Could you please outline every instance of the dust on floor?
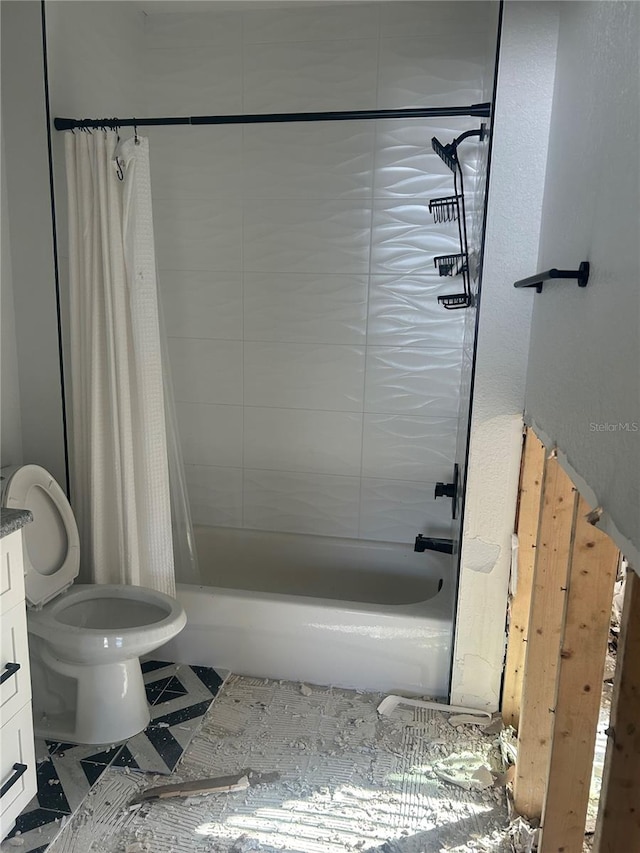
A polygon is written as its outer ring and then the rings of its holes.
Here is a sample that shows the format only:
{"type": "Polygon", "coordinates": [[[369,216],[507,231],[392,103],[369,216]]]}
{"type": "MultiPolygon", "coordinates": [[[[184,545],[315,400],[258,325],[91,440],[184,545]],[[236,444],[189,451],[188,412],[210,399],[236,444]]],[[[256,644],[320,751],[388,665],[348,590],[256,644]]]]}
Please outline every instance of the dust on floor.
{"type": "Polygon", "coordinates": [[[443,712],[396,708],[391,718],[382,717],[375,711],[383,695],[231,676],[210,708],[202,726],[172,776],[162,778],[110,768],[47,853],[237,853],[286,851],[292,853],[438,853],[442,850],[469,853],[512,851],[504,787],[467,790],[440,777],[455,770],[456,756],[465,756],[466,766],[475,762],[497,775],[503,771],[496,734],[487,735],[476,725],[452,726],[443,712]],[[213,794],[189,799],[148,802],[131,810],[130,804],[140,792],[156,784],[234,774],[247,767],[259,773],[279,772],[279,780],[232,793],[213,794]]]}

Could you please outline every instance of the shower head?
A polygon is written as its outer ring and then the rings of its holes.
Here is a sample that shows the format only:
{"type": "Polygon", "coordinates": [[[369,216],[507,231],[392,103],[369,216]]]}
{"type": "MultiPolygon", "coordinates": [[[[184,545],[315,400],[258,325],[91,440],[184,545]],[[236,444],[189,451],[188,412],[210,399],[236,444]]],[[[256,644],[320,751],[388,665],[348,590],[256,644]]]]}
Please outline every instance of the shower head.
{"type": "Polygon", "coordinates": [[[453,172],[455,172],[458,165],[457,152],[457,145],[455,141],[447,145],[443,145],[435,136],[432,139],[432,148],[449,168],[453,172]]]}

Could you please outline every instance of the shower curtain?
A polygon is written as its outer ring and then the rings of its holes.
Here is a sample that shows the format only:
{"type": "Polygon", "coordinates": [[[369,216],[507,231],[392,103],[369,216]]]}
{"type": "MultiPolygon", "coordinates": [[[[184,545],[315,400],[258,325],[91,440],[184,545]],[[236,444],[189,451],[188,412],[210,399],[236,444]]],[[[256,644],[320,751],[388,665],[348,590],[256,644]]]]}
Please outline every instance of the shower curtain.
{"type": "Polygon", "coordinates": [[[138,137],[121,142],[115,132],[100,131],[92,133],[67,133],[65,141],[69,217],[71,394],[70,452],[72,500],[80,532],[82,579],[95,582],[143,585],[175,596],[175,569],[188,577],[197,573],[189,513],[170,389],[163,363],[152,218],[148,139],[138,137]]]}

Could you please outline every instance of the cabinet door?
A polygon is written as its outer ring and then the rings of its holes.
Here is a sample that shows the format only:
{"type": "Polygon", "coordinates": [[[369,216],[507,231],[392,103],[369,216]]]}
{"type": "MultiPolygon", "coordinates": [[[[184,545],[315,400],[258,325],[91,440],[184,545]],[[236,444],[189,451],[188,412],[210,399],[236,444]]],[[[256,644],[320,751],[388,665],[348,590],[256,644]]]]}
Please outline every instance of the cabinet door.
{"type": "Polygon", "coordinates": [[[25,604],[21,602],[10,610],[2,614],[0,629],[0,683],[0,725],[4,724],[24,705],[31,700],[31,692],[25,604]]]}
{"type": "Polygon", "coordinates": [[[4,837],[12,828],[16,818],[35,794],[37,789],[31,704],[29,702],[9,720],[5,722],[0,731],[0,783],[2,795],[0,797],[0,838],[4,837]]]}

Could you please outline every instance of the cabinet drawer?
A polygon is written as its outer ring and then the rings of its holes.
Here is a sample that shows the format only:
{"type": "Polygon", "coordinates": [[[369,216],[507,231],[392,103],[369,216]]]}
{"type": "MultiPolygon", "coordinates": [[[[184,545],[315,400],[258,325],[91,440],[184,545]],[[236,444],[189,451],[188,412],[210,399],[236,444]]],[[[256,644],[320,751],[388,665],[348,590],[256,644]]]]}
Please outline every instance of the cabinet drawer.
{"type": "Polygon", "coordinates": [[[9,720],[5,722],[0,731],[0,786],[2,786],[2,795],[0,799],[0,838],[4,838],[12,828],[16,818],[35,794],[37,789],[31,705],[29,702],[9,720]],[[26,766],[24,773],[21,766],[26,766]]]}
{"type": "Polygon", "coordinates": [[[22,531],[18,530],[0,539],[0,612],[3,613],[13,607],[24,599],[24,575],[22,551],[22,531]]]}
{"type": "Polygon", "coordinates": [[[31,700],[31,691],[25,604],[21,602],[7,612],[3,613],[0,622],[0,679],[4,679],[0,685],[0,725],[4,724],[24,705],[31,700]]]}

